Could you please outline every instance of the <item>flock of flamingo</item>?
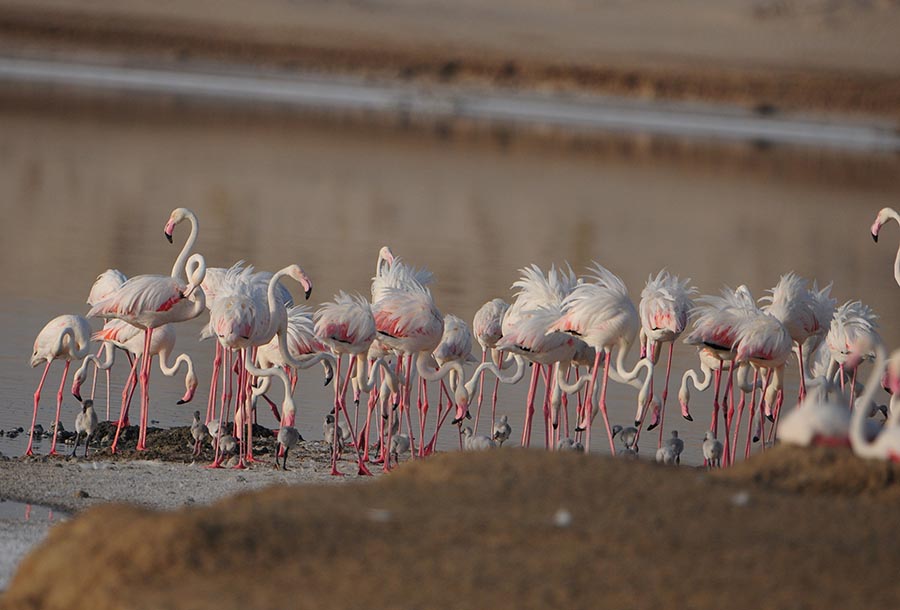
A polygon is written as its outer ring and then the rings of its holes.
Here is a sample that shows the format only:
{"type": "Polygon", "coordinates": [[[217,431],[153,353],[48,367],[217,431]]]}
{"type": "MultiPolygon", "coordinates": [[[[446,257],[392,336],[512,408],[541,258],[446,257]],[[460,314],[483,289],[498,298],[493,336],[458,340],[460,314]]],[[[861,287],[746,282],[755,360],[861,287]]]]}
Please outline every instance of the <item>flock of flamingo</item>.
{"type": "MultiPolygon", "coordinates": [[[[230,268],[207,268],[203,255],[194,252],[199,226],[195,213],[182,207],[172,211],[164,231],[171,244],[176,226],[187,221],[191,231],[169,274],[128,277],[111,268],[100,275],[90,290],[88,318],[105,318],[103,329],[93,333],[86,317],[66,314],[49,321],[35,340],[31,365],[47,363],[34,396],[34,414],[26,455],[32,455],[39,398],[53,360],[63,360],[50,453],[55,454],[63,391],[71,362],[83,362],[74,375],[72,394],[79,399],[90,365],[109,374],[119,347],[131,365],[111,450],[115,454],[137,385],[141,388],[137,450],[146,449],[152,357],[158,356],[161,372],[170,377],[186,366],[184,404],[193,398],[199,382],[189,355],[174,356],[175,324],[210,313],[201,337],[217,339],[206,413],[194,412],[195,454],[207,438],[216,449],[212,467],[220,467],[233,446],[238,469],[254,462],[252,436],[257,404],[265,400],[279,423],[279,455],[285,468],[288,452],[298,441],[293,396],[299,370],[321,364],[327,385],[334,379],[334,407],[324,425],[332,444],[331,471],[337,476],[340,451],[352,448],[360,474],[370,474],[367,464],[381,464],[387,472],[404,452],[417,459],[431,454],[445,420],[458,427],[461,447],[484,450],[505,442],[512,433],[505,415],[498,419],[496,410],[499,385],[516,383],[530,373],[521,445],[531,446],[536,403],[544,423],[542,443],[548,449],[590,451],[594,420],[599,413],[613,455],[618,435],[625,454],[636,453],[642,432],[658,428],[656,461],[678,463],[684,444],[675,430],[663,437],[674,342],[686,332],[685,342],[698,348],[699,368],[685,372],[678,394],[681,417],[691,421],[690,394],[713,386],[712,414],[702,449],[707,466],[731,465],[742,454],[747,459],[753,442],[820,443],[850,445],[859,456],[893,460],[900,456],[900,408],[891,408],[884,426],[872,419],[874,392],[882,385],[896,397],[900,388],[900,350],[889,358],[879,336],[874,312],[857,300],[837,306],[829,290],[789,272],[758,302],[745,285],[700,297],[690,283],[664,270],[649,278],[636,308],[620,278],[596,262],[579,278],[568,265],[545,272],[535,265],[522,269],[511,304],[496,297],[477,310],[471,327],[459,317],[440,314],[429,289],[431,273],[409,266],[384,246],[378,253],[370,300],[342,292],[315,311],[298,304],[280,282],[289,278],[299,282],[308,300],[313,282],[296,263],[273,273],[256,272],[241,261],[230,268]],[[631,385],[637,393],[634,427],[609,426],[606,393],[610,382],[631,385]],[[786,369],[796,355],[799,384],[798,406],[782,418],[786,369]],[[495,377],[491,396],[490,435],[477,435],[488,373],[495,377]],[[434,425],[428,441],[429,381],[439,385],[434,425]],[[482,348],[481,361],[467,380],[464,365],[478,361],[472,355],[473,335],[482,348]],[[667,347],[666,366],[660,394],[656,395],[656,366],[667,347]],[[864,386],[856,381],[860,363],[875,359],[864,386]],[[273,381],[284,388],[280,407],[268,397],[273,381]],[[636,339],[640,356],[632,366],[625,364],[636,339]],[[351,390],[356,409],[352,418],[346,397],[351,390]],[[102,342],[98,353],[92,353],[91,341],[102,342]],[[570,402],[575,409],[572,427],[569,420],[570,402]],[[740,434],[746,410],[746,431],[740,434]]],[[[88,436],[85,451],[98,422],[91,400],[84,399],[75,430],[88,436]]],[[[870,232],[876,241],[883,224],[900,216],[887,207],[879,212],[870,232]]],[[[893,270],[900,285],[900,249],[893,270]]]]}

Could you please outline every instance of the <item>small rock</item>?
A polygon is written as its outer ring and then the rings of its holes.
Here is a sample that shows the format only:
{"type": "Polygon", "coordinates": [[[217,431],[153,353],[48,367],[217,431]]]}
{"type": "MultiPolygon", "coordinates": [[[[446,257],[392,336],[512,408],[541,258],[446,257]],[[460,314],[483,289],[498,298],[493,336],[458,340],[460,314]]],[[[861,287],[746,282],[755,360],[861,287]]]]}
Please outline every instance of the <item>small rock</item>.
{"type": "Polygon", "coordinates": [[[383,509],[369,508],[366,512],[367,518],[371,521],[377,523],[389,523],[392,519],[392,514],[389,510],[383,509]]]}
{"type": "Polygon", "coordinates": [[[732,505],[739,507],[744,507],[748,505],[750,501],[750,493],[747,491],[740,491],[731,496],[731,501],[732,505]]]}
{"type": "Polygon", "coordinates": [[[15,431],[19,433],[23,433],[25,431],[23,427],[18,427],[15,431]]]}
{"type": "Polygon", "coordinates": [[[90,497],[88,493],[89,492],[87,492],[83,490],[79,490],[74,493],[74,497],[79,498],[86,498],[90,497]]]}
{"type": "Polygon", "coordinates": [[[563,528],[567,528],[572,524],[573,518],[570,512],[565,509],[561,508],[556,511],[553,517],[553,523],[556,527],[563,528]]]}
{"type": "Polygon", "coordinates": [[[236,477],[236,481],[241,482],[246,482],[247,480],[244,476],[240,475],[236,477]]]}
{"type": "Polygon", "coordinates": [[[40,424],[36,424],[34,428],[34,432],[35,436],[42,435],[43,435],[44,431],[44,427],[40,424]]]}

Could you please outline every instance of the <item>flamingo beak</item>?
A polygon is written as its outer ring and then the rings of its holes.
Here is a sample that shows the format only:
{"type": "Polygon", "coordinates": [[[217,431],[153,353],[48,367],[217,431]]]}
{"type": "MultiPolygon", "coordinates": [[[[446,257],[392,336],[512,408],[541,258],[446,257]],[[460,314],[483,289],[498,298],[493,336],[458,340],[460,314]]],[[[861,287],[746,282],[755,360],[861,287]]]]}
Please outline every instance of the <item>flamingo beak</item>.
{"type": "Polygon", "coordinates": [[[874,232],[872,232],[872,237],[874,242],[877,243],[878,241],[878,234],[874,232]]]}
{"type": "Polygon", "coordinates": [[[165,227],[164,232],[166,238],[170,244],[173,243],[173,233],[175,224],[173,220],[170,219],[167,223],[165,227]]]}
{"type": "Polygon", "coordinates": [[[312,287],[310,285],[305,291],[305,298],[307,301],[310,297],[312,291],[312,287]]]}

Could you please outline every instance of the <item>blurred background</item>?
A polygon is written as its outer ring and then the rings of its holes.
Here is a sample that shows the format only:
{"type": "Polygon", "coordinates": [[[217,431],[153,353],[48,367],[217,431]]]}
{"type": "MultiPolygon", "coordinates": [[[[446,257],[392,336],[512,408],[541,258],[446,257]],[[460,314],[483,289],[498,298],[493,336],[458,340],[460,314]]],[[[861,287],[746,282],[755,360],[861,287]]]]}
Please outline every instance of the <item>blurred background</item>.
{"type": "MultiPolygon", "coordinates": [[[[688,2],[453,0],[320,2],[277,0],[0,1],[0,271],[5,279],[0,302],[0,428],[28,427],[32,396],[42,371],[27,367],[32,341],[47,320],[61,313],[83,313],[90,284],[110,266],[130,275],[168,272],[187,231],[177,230],[174,247],[161,234],[171,209],[185,205],[198,213],[201,225],[198,247],[211,266],[229,266],[239,258],[270,271],[297,261],[314,278],[312,307],[342,289],[367,294],[379,246],[435,273],[433,292],[441,310],[470,320],[481,303],[498,296],[510,299],[510,286],[522,266],[570,263],[578,273],[594,259],[624,278],[636,304],[648,275],[665,267],[709,293],[745,282],[760,297],[788,270],[829,284],[839,302],[860,298],[880,313],[883,335],[892,346],[900,340],[892,265],[900,232],[890,225],[873,245],[868,228],[881,206],[900,206],[900,2],[799,0],[688,2]]],[[[330,401],[316,371],[301,382],[298,420],[303,436],[317,438],[330,401]]],[[[189,424],[192,406],[175,407],[182,383],[155,375],[152,418],[167,426],[189,424]]],[[[201,382],[196,408],[205,406],[213,345],[197,343],[200,320],[179,329],[179,346],[197,359],[201,382]]],[[[695,396],[695,423],[676,420],[696,464],[711,398],[695,396]]],[[[525,387],[500,394],[518,435],[525,387]]],[[[612,420],[625,425],[633,418],[633,396],[617,389],[612,420]]],[[[59,369],[45,387],[38,423],[50,425],[59,369]]],[[[672,379],[697,363],[692,350],[678,346],[672,379]]],[[[0,452],[15,454],[24,450],[25,436],[0,439],[0,452]]],[[[66,391],[62,422],[70,429],[77,407],[66,391]]],[[[449,429],[442,446],[455,446],[455,432],[449,429]]],[[[119,392],[124,369],[113,376],[119,392]]]]}

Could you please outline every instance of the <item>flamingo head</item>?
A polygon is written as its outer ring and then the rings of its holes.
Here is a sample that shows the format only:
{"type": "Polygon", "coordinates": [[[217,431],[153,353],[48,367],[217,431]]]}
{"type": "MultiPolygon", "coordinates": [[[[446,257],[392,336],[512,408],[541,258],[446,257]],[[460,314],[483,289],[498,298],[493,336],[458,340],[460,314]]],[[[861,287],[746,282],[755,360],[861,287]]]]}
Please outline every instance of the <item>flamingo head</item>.
{"type": "Polygon", "coordinates": [[[305,298],[308,300],[311,294],[312,288],[312,283],[309,277],[299,265],[293,264],[284,269],[284,274],[289,276],[299,282],[304,289],[305,298]]]}
{"type": "Polygon", "coordinates": [[[393,264],[394,260],[394,256],[391,250],[388,246],[384,246],[379,250],[378,261],[378,270],[380,274],[381,268],[383,263],[386,263],[389,267],[393,264]]]}
{"type": "Polygon", "coordinates": [[[882,208],[878,213],[870,229],[873,240],[877,243],[879,233],[881,228],[887,221],[889,217],[890,208],[882,208]]]}
{"type": "Polygon", "coordinates": [[[694,421],[689,411],[689,391],[686,385],[681,388],[679,392],[679,401],[681,408],[683,418],[689,421],[694,421]]]}
{"type": "Polygon", "coordinates": [[[79,369],[76,373],[73,380],[73,384],[71,390],[72,395],[80,402],[83,402],[80,392],[80,389],[85,380],[87,374],[85,369],[79,369]]]}
{"type": "Polygon", "coordinates": [[[172,244],[173,238],[173,232],[176,225],[188,218],[189,212],[186,208],[176,208],[171,214],[165,226],[164,233],[168,241],[172,244]]]}
{"type": "Polygon", "coordinates": [[[176,403],[179,405],[187,403],[191,401],[195,393],[198,386],[198,381],[195,374],[192,370],[188,372],[185,378],[186,394],[176,403]]]}

